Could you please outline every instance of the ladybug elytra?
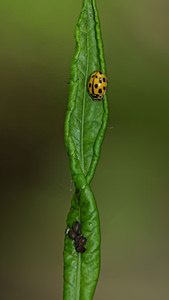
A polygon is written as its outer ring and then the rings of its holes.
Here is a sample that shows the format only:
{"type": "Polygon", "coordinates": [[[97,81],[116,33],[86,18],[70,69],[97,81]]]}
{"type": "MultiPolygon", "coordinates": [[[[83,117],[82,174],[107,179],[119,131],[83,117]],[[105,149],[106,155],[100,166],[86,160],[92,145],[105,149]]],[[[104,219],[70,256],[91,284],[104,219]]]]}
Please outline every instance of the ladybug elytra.
{"type": "Polygon", "coordinates": [[[99,101],[102,100],[104,97],[104,95],[106,91],[107,83],[107,79],[103,72],[99,71],[95,71],[97,72],[92,73],[89,79],[88,84],[88,89],[89,95],[93,98],[91,99],[99,101]]]}

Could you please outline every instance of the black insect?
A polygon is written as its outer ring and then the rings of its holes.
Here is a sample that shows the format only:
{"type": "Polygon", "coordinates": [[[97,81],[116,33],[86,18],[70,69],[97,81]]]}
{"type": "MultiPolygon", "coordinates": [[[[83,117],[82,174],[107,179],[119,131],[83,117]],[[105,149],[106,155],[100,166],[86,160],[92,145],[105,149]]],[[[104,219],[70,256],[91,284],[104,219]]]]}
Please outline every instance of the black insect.
{"type": "Polygon", "coordinates": [[[76,234],[73,230],[69,230],[68,234],[69,238],[72,238],[70,239],[75,240],[76,236],[76,234]]]}
{"type": "Polygon", "coordinates": [[[82,233],[78,234],[80,235],[76,235],[75,239],[73,240],[75,240],[74,244],[75,248],[80,245],[80,242],[83,237],[82,233]]]}
{"type": "Polygon", "coordinates": [[[82,253],[86,251],[86,248],[82,246],[77,246],[76,249],[77,252],[82,253]]]}
{"type": "Polygon", "coordinates": [[[82,233],[78,233],[80,234],[76,235],[75,240],[76,241],[78,242],[83,236],[82,233]]]}
{"type": "Polygon", "coordinates": [[[87,241],[86,237],[83,237],[79,239],[79,246],[84,246],[85,245],[87,241]]]}
{"type": "Polygon", "coordinates": [[[71,230],[68,231],[68,235],[70,239],[74,240],[74,245],[77,252],[82,253],[86,251],[86,248],[83,246],[85,245],[87,241],[86,237],[83,237],[82,233],[81,232],[81,226],[79,222],[77,220],[73,225],[71,230]]]}
{"type": "Polygon", "coordinates": [[[79,222],[77,221],[73,224],[72,228],[76,234],[80,234],[81,228],[81,226],[79,222]]]}

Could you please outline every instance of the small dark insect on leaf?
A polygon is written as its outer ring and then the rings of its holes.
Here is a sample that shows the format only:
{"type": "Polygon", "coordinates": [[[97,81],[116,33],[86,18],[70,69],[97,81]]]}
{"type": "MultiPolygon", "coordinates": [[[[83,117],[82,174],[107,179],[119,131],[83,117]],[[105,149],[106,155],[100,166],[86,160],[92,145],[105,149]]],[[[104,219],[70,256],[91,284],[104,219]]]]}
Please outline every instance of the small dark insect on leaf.
{"type": "Polygon", "coordinates": [[[79,241],[83,236],[81,232],[79,235],[76,235],[75,240],[76,242],[80,242],[79,241]]]}
{"type": "Polygon", "coordinates": [[[68,234],[69,238],[71,238],[73,241],[76,237],[76,233],[72,230],[69,230],[68,234]]]}
{"type": "Polygon", "coordinates": [[[86,251],[86,248],[82,246],[77,246],[76,249],[77,252],[82,253],[86,251]]]}
{"type": "Polygon", "coordinates": [[[84,246],[85,245],[87,241],[86,237],[81,237],[79,240],[79,246],[84,246]]]}
{"type": "Polygon", "coordinates": [[[81,228],[81,226],[79,222],[77,221],[73,224],[72,228],[76,234],[80,234],[81,228]]]}

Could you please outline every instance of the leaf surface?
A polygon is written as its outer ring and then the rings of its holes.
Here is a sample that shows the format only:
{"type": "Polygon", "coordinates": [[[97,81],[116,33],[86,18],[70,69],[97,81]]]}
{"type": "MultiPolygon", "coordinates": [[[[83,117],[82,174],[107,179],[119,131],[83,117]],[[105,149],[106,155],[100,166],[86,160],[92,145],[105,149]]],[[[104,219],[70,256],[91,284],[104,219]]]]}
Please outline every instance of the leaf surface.
{"type": "Polygon", "coordinates": [[[71,67],[71,75],[68,108],[65,123],[65,142],[70,161],[70,167],[72,176],[75,186],[75,190],[67,220],[67,229],[70,229],[75,221],[80,221],[82,228],[82,234],[87,238],[86,251],[82,254],[76,252],[73,242],[66,233],[65,239],[64,258],[64,300],[92,300],[99,274],[100,266],[100,235],[99,216],[95,200],[89,184],[94,174],[99,157],[100,149],[107,123],[108,113],[107,97],[105,93],[104,101],[93,101],[88,93],[87,84],[89,77],[94,71],[100,70],[105,74],[105,67],[99,21],[94,0],[84,0],[79,20],[75,30],[76,46],[76,52],[71,67]]]}

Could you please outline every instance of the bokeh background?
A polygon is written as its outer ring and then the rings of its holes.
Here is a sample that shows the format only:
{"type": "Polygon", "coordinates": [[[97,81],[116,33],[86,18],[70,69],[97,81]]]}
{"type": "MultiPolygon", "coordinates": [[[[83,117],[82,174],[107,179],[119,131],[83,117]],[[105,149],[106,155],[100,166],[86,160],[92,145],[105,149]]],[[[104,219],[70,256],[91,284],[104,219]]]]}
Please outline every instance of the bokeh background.
{"type": "MultiPolygon", "coordinates": [[[[66,219],[74,189],[71,179],[68,159],[64,143],[64,122],[68,96],[70,63],[75,50],[74,30],[80,11],[82,3],[78,0],[61,1],[55,0],[32,0],[26,1],[1,0],[0,9],[0,95],[0,168],[1,172],[0,221],[0,300],[58,300],[62,299],[63,271],[63,261],[62,256],[66,219]]],[[[102,255],[100,276],[94,300],[169,300],[169,119],[169,4],[167,0],[103,0],[96,0],[100,17],[109,85],[108,91],[110,112],[108,126],[101,153],[101,157],[92,184],[92,188],[96,198],[100,214],[102,241],[102,255]]]]}

